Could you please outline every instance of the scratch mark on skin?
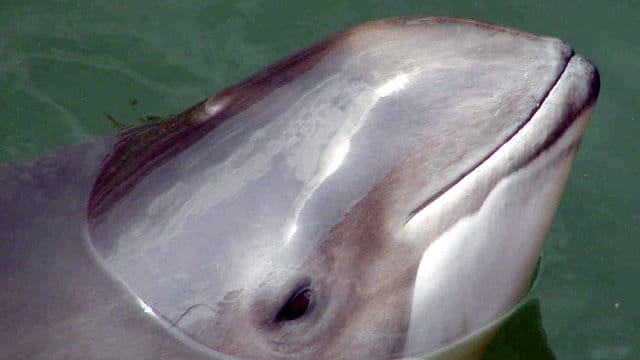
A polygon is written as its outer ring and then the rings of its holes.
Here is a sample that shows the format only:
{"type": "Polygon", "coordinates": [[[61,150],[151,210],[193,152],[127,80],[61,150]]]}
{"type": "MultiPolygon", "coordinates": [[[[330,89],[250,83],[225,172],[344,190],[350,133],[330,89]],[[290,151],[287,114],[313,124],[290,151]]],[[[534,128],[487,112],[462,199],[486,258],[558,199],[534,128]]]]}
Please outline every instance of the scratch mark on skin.
{"type": "Polygon", "coordinates": [[[175,322],[171,322],[171,323],[174,327],[178,326],[178,323],[189,313],[199,307],[203,307],[208,309],[213,313],[217,312],[216,311],[215,309],[208,305],[203,303],[199,303],[191,306],[186,309],[178,318],[175,322]]]}

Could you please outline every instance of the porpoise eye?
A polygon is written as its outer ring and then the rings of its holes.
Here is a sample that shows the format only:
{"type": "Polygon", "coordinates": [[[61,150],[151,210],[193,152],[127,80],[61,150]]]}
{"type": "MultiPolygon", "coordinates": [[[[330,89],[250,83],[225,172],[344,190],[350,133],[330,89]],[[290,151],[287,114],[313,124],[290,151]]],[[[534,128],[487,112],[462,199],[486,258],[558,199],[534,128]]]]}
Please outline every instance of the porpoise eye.
{"type": "Polygon", "coordinates": [[[306,313],[309,308],[311,302],[312,296],[312,290],[306,287],[299,290],[291,296],[280,310],[276,317],[276,321],[281,322],[288,321],[292,321],[297,319],[301,317],[306,313]]]}

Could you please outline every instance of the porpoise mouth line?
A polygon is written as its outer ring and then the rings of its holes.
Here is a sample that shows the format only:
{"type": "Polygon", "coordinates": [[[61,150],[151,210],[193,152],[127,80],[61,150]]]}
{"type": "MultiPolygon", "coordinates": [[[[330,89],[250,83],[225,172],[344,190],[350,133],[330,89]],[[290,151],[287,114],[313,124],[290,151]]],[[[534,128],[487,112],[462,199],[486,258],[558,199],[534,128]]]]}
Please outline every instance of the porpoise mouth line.
{"type": "MultiPolygon", "coordinates": [[[[498,146],[488,153],[474,165],[462,173],[455,179],[426,200],[413,210],[406,219],[404,225],[408,224],[414,216],[427,207],[434,201],[455,186],[466,177],[477,169],[514,138],[532,119],[536,115],[538,111],[546,101],[550,94],[556,87],[560,80],[564,75],[569,64],[576,54],[572,49],[570,54],[566,59],[562,69],[552,83],[537,105],[531,111],[526,120],[521,123],[514,132],[507,137],[498,146]]],[[[560,122],[547,138],[545,142],[535,151],[529,159],[526,159],[525,164],[529,162],[547,148],[557,141],[569,126],[587,106],[588,102],[586,102],[584,107],[578,113],[574,114],[570,118],[560,122]]]]}

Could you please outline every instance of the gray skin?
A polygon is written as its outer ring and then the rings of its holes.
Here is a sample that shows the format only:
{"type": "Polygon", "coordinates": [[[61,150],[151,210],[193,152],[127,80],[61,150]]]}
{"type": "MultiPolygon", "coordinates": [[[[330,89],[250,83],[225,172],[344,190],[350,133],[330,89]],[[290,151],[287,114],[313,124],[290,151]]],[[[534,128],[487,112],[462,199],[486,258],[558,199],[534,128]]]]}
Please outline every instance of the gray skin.
{"type": "Polygon", "coordinates": [[[388,358],[433,353],[485,327],[509,311],[523,297],[600,84],[595,68],[560,41],[472,21],[447,18],[405,18],[372,22],[341,32],[198,104],[166,123],[146,126],[55,151],[31,163],[1,167],[0,274],[0,358],[92,359],[265,358],[388,358]]]}

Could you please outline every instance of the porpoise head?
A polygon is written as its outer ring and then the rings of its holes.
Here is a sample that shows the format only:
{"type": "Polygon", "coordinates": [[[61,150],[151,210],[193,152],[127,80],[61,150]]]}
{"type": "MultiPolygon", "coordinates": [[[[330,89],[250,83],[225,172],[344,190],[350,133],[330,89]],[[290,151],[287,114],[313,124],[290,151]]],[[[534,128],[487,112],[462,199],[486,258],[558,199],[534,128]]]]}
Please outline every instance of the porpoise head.
{"type": "Polygon", "coordinates": [[[474,332],[509,311],[524,295],[598,90],[598,74],[593,66],[560,41],[472,21],[447,18],[401,18],[368,23],[337,34],[200,103],[168,122],[122,132],[94,187],[89,204],[89,238],[98,260],[139,300],[140,305],[170,329],[187,335],[196,346],[243,358],[385,358],[431,353],[474,332]]]}

